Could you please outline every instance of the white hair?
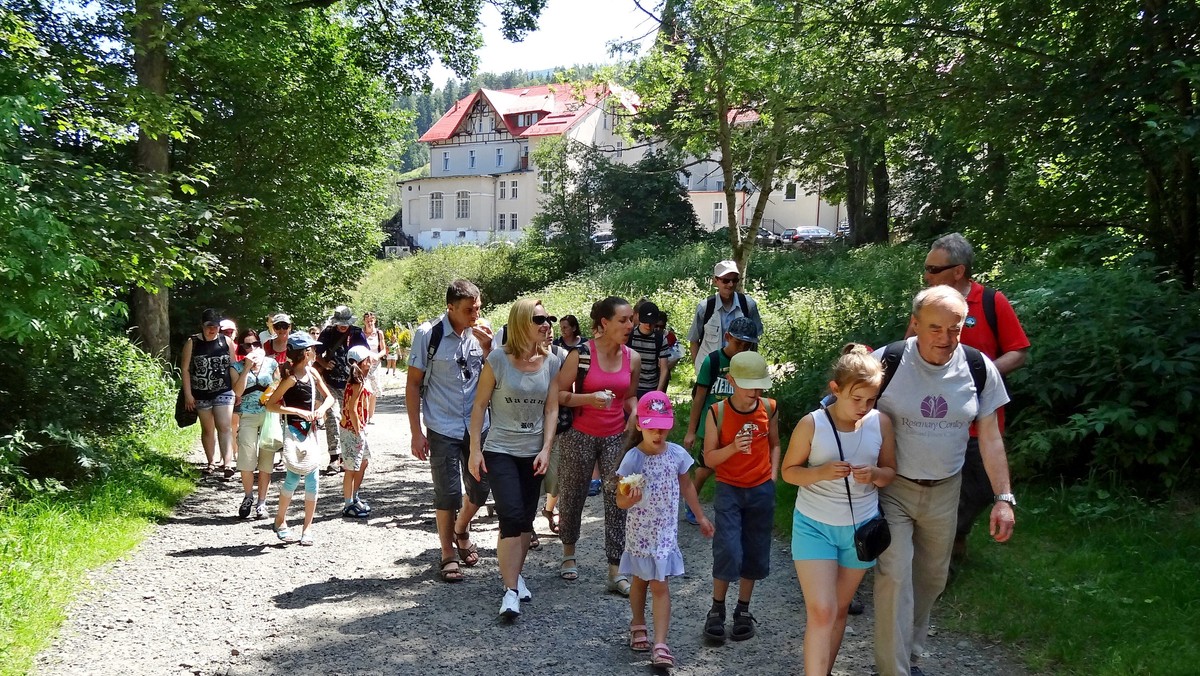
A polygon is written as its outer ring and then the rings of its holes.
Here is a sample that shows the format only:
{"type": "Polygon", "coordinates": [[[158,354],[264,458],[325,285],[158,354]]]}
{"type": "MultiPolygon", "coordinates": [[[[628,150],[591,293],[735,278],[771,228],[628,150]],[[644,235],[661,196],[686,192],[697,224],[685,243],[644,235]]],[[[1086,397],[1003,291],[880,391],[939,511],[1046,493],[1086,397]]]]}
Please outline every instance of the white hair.
{"type": "Polygon", "coordinates": [[[912,316],[917,316],[926,305],[940,305],[957,312],[961,318],[965,318],[967,314],[967,302],[963,295],[953,287],[946,285],[938,285],[924,289],[917,294],[913,301],[912,308],[912,316]]]}

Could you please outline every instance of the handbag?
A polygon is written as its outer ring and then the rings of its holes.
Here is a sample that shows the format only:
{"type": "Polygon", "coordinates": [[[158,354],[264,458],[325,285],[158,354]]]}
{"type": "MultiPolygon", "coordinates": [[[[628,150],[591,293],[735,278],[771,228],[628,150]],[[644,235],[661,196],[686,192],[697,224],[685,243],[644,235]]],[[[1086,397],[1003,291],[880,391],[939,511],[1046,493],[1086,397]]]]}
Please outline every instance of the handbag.
{"type": "MultiPolygon", "coordinates": [[[[316,433],[316,423],[308,423],[307,432],[302,432],[293,425],[288,424],[282,433],[287,435],[283,445],[283,459],[286,469],[291,472],[304,476],[318,469],[329,461],[328,455],[320,442],[316,433]]],[[[310,400],[310,412],[315,410],[315,401],[316,389],[314,386],[314,395],[310,400]]]]}
{"type": "MultiPolygon", "coordinates": [[[[891,544],[891,536],[888,524],[880,506],[878,514],[857,528],[854,534],[855,549],[859,560],[865,562],[875,561],[891,544]]],[[[828,419],[835,438],[839,453],[839,457],[844,463],[845,459],[837,428],[827,407],[822,406],[823,411],[828,419]]],[[[853,506],[848,477],[843,477],[853,522],[858,523],[853,514],[853,506]]]]}
{"type": "Polygon", "coordinates": [[[188,410],[185,405],[184,391],[180,388],[177,398],[174,415],[175,420],[179,428],[186,428],[196,423],[198,419],[198,415],[195,409],[188,410]]]}
{"type": "Polygon", "coordinates": [[[271,412],[267,412],[262,422],[258,442],[260,451],[264,450],[272,453],[281,449],[283,445],[283,437],[282,428],[279,415],[271,412]]]}

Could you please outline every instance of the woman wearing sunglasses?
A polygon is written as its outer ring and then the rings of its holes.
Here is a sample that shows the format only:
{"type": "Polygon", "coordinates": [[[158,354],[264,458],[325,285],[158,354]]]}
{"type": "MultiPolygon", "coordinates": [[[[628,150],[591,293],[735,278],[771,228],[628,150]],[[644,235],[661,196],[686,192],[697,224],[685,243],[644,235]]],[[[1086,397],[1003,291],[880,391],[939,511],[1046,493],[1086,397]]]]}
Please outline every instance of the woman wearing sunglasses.
{"type": "Polygon", "coordinates": [[[288,339],[291,333],[292,321],[290,315],[283,313],[277,313],[271,319],[271,328],[275,335],[264,342],[263,347],[266,356],[273,358],[279,364],[287,363],[287,355],[288,339]]]}
{"type": "Polygon", "coordinates": [[[239,376],[233,388],[241,400],[237,408],[240,418],[236,433],[237,445],[237,468],[241,476],[244,493],[238,512],[239,518],[248,518],[253,507],[254,518],[266,517],[266,497],[271,478],[275,450],[261,448],[259,442],[263,424],[269,419],[267,410],[259,398],[278,379],[278,363],[265,355],[257,335],[252,329],[243,330],[237,346],[237,353],[241,359],[232,366],[239,376]],[[253,496],[255,484],[254,470],[258,469],[257,494],[257,504],[253,496]]]}
{"type": "Polygon", "coordinates": [[[531,540],[542,478],[548,466],[558,411],[558,388],[556,377],[562,361],[548,350],[555,317],[548,315],[540,300],[522,299],[512,305],[502,346],[489,354],[481,371],[471,416],[469,470],[478,481],[486,473],[495,499],[500,529],[497,556],[505,590],[500,611],[501,618],[512,619],[520,615],[520,602],[532,599],[521,573],[531,540]],[[486,440],[481,442],[485,413],[491,409],[491,426],[486,440]]]}

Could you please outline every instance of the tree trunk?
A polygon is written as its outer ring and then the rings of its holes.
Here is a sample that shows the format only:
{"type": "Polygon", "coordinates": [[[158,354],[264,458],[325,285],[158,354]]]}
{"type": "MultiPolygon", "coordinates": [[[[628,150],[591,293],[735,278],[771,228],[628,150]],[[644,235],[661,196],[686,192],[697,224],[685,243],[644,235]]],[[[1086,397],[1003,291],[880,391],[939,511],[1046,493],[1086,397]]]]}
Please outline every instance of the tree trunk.
{"type": "MultiPolygon", "coordinates": [[[[134,67],[138,87],[157,97],[165,97],[167,92],[167,45],[165,35],[165,23],[162,0],[136,0],[132,29],[132,42],[134,49],[134,67]]],[[[142,348],[151,354],[170,360],[168,300],[169,295],[165,286],[160,285],[157,291],[153,292],[140,288],[134,289],[131,308],[132,319],[142,348]]],[[[168,137],[161,129],[147,130],[145,123],[139,129],[137,148],[137,164],[143,172],[165,176],[169,171],[169,156],[168,137]]]]}
{"type": "Polygon", "coordinates": [[[871,242],[887,243],[889,239],[889,216],[890,182],[887,164],[882,141],[878,140],[872,143],[872,154],[875,163],[872,172],[872,182],[873,200],[871,214],[871,242]]]}
{"type": "Polygon", "coordinates": [[[851,243],[856,246],[870,242],[865,215],[866,192],[867,180],[866,166],[860,144],[854,142],[846,153],[846,181],[847,185],[846,204],[847,220],[851,235],[851,243]]]}

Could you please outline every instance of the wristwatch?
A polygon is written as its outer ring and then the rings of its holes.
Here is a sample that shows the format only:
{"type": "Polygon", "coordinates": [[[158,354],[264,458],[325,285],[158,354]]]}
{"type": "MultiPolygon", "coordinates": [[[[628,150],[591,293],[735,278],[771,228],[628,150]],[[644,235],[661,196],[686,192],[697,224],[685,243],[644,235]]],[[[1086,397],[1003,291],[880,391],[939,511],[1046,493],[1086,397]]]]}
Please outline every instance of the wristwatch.
{"type": "Polygon", "coordinates": [[[1017,503],[1014,494],[1010,493],[1003,493],[994,496],[994,502],[1001,502],[1001,501],[1009,503],[1011,506],[1015,507],[1017,503]]]}

